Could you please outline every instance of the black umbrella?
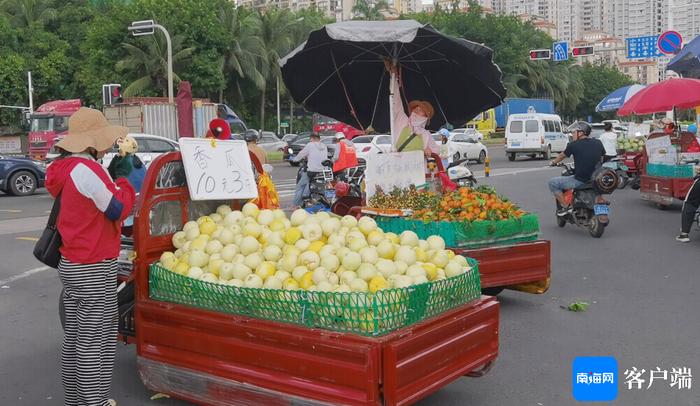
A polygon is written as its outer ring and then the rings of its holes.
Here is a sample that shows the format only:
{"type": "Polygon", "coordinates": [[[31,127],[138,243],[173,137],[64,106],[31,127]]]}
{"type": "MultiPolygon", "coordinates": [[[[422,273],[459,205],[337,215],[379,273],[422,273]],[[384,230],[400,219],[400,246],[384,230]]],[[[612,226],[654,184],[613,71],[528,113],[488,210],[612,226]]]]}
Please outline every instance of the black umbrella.
{"type": "Polygon", "coordinates": [[[284,81],[294,100],[309,110],[331,117],[364,130],[371,127],[380,133],[390,131],[389,90],[390,77],[383,64],[386,58],[397,62],[401,69],[404,102],[414,100],[430,101],[436,112],[427,128],[435,130],[448,123],[460,125],[470,120],[479,113],[500,104],[507,93],[501,82],[501,70],[492,62],[493,51],[488,47],[465,40],[444,35],[430,26],[411,20],[392,21],[349,21],[331,24],[311,33],[307,41],[280,61],[284,81]]]}

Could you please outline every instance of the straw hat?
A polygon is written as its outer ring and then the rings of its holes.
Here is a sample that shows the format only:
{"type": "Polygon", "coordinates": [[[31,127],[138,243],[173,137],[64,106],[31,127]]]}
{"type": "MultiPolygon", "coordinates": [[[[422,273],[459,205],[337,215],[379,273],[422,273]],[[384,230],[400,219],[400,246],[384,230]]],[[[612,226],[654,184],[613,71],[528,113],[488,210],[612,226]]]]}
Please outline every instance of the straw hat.
{"type": "Polygon", "coordinates": [[[118,138],[126,136],[128,131],[127,127],[117,126],[110,125],[103,114],[98,110],[83,107],[71,116],[68,123],[68,131],[66,136],[55,145],[69,152],[76,153],[82,152],[91,147],[98,151],[105,151],[110,149],[118,138]]]}
{"type": "Polygon", "coordinates": [[[409,102],[408,106],[409,114],[417,107],[421,107],[422,110],[427,114],[427,118],[430,119],[433,117],[434,113],[434,108],[429,102],[420,100],[415,100],[410,102],[409,102]]]}

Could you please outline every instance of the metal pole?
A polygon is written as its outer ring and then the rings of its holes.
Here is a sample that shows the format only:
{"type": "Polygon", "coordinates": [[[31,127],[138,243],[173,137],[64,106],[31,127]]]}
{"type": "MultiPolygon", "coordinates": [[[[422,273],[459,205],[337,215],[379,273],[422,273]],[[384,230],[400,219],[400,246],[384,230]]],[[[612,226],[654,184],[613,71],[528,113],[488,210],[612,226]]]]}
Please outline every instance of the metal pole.
{"type": "Polygon", "coordinates": [[[29,108],[29,114],[33,113],[33,91],[32,80],[31,71],[27,71],[28,77],[28,88],[29,108]]]}
{"type": "Polygon", "coordinates": [[[289,133],[293,133],[293,99],[290,98],[290,110],[289,129],[289,133]]]}
{"type": "Polygon", "coordinates": [[[277,115],[277,135],[281,134],[281,120],[280,99],[280,91],[279,76],[277,76],[276,80],[277,88],[276,86],[277,115]]]}
{"type": "Polygon", "coordinates": [[[172,61],[172,45],[170,36],[167,30],[162,26],[158,24],[154,24],[153,27],[157,28],[163,32],[166,38],[167,50],[168,55],[167,59],[168,89],[168,94],[169,104],[174,102],[173,74],[172,61]]]}
{"type": "MultiPolygon", "coordinates": [[[[394,131],[394,119],[393,121],[394,113],[394,107],[393,102],[394,92],[399,89],[395,89],[395,78],[396,74],[393,69],[390,73],[389,97],[389,103],[390,125],[390,133],[392,137],[392,144],[397,141],[393,139],[394,131]]],[[[395,145],[393,145],[392,150],[394,150],[398,147],[395,145]]]]}

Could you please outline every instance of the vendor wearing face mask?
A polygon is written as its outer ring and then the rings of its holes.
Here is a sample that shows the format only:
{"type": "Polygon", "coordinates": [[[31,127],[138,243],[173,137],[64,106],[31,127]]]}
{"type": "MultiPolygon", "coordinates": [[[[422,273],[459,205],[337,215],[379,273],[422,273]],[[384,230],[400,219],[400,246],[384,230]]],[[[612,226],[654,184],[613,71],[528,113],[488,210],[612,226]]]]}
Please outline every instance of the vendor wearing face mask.
{"type": "Polygon", "coordinates": [[[439,154],[440,148],[435,141],[430,133],[425,127],[434,114],[433,106],[428,101],[414,100],[408,103],[409,116],[406,114],[404,108],[401,98],[401,81],[399,77],[400,70],[387,61],[386,66],[388,71],[396,73],[394,86],[395,91],[392,96],[393,110],[393,115],[392,120],[394,124],[392,134],[392,144],[395,151],[402,152],[422,150],[429,157],[432,153],[439,154]]]}

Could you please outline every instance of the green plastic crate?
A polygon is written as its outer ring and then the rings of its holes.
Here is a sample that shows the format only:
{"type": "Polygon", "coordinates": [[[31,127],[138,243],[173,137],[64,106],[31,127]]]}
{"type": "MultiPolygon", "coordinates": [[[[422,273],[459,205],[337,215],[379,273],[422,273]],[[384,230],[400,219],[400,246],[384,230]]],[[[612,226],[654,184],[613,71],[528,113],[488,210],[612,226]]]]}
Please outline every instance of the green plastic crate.
{"type": "Polygon", "coordinates": [[[381,290],[375,293],[347,293],[292,291],[237,287],[193,279],[167,270],[156,264],[151,264],[149,276],[149,291],[151,299],[187,305],[215,311],[342,332],[347,332],[370,336],[382,335],[420,321],[479,298],[481,294],[480,280],[477,263],[474,259],[468,258],[471,269],[459,276],[404,288],[381,290]]]}
{"type": "Polygon", "coordinates": [[[694,178],[694,165],[676,165],[660,164],[648,163],[646,169],[647,175],[652,176],[675,178],[694,178]]]}
{"type": "Polygon", "coordinates": [[[377,216],[375,219],[379,227],[385,232],[392,232],[398,234],[407,230],[415,232],[420,239],[426,239],[432,235],[440,235],[445,241],[447,247],[456,248],[479,248],[487,246],[511,244],[519,242],[532,241],[537,239],[539,232],[539,226],[538,217],[533,214],[527,214],[518,219],[495,221],[455,222],[439,221],[427,223],[421,220],[410,219],[406,218],[377,216]]]}

